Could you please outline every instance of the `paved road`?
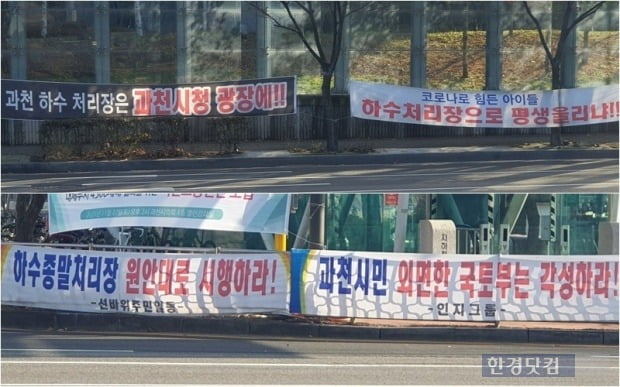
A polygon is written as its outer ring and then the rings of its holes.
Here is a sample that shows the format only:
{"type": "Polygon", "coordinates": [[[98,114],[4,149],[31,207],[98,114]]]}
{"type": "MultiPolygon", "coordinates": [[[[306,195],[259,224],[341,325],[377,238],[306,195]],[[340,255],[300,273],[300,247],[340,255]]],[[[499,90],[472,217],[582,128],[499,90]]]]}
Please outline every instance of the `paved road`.
{"type": "Polygon", "coordinates": [[[305,340],[254,340],[246,338],[191,338],[111,336],[2,331],[2,385],[26,383],[59,384],[241,384],[337,384],[358,385],[371,384],[416,385],[479,384],[548,385],[619,385],[618,348],[614,346],[510,345],[434,343],[372,342],[305,340]],[[559,354],[576,354],[575,378],[490,378],[481,376],[481,355],[494,353],[559,354]]]}
{"type": "Polygon", "coordinates": [[[558,160],[521,160],[426,162],[411,162],[358,164],[264,166],[245,165],[241,167],[193,169],[161,169],[147,170],[33,173],[8,173],[2,175],[2,191],[7,192],[133,191],[167,191],[258,192],[391,192],[398,191],[421,192],[526,192],[530,193],[551,192],[617,192],[619,187],[618,159],[562,159],[558,160]]]}

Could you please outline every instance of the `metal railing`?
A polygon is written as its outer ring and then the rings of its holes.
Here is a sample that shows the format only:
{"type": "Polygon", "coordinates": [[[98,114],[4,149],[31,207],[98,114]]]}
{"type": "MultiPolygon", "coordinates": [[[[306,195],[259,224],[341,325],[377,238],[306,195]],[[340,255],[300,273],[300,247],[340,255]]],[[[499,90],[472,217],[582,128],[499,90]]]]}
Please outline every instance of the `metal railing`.
{"type": "Polygon", "coordinates": [[[471,227],[457,227],[456,231],[457,241],[457,254],[480,254],[480,229],[471,227]]]}
{"type": "MultiPolygon", "coordinates": [[[[505,136],[544,135],[550,134],[550,128],[504,128],[494,131],[478,128],[417,125],[358,119],[350,117],[349,107],[340,105],[334,108],[337,134],[339,139],[400,138],[446,137],[462,137],[483,136],[487,133],[505,136]]],[[[99,145],[110,141],[105,130],[94,130],[86,121],[82,127],[65,127],[61,124],[47,124],[48,128],[44,129],[43,121],[24,121],[16,127],[13,120],[2,119],[2,146],[32,145],[63,146],[99,145]]],[[[239,143],[265,140],[286,141],[321,140],[326,136],[320,129],[320,119],[312,106],[299,105],[297,114],[276,117],[248,119],[236,130],[235,139],[239,143]],[[269,124],[264,124],[267,119],[269,124]]],[[[192,117],[181,127],[170,125],[155,125],[138,129],[134,128],[117,128],[117,138],[142,133],[148,138],[143,144],[160,145],[169,144],[172,139],[180,144],[191,143],[213,143],[219,141],[217,120],[192,117]]],[[[565,134],[582,134],[611,133],[617,130],[617,122],[579,126],[563,128],[565,134]]]]}

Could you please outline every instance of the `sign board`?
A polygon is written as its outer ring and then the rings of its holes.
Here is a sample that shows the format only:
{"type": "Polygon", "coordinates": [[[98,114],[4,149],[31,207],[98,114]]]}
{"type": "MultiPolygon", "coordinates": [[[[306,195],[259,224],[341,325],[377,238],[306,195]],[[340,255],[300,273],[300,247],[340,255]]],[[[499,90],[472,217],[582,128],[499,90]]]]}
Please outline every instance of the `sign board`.
{"type": "Polygon", "coordinates": [[[339,251],[293,250],[291,254],[291,312],[324,316],[435,320],[500,321],[618,321],[618,256],[515,256],[481,255],[437,255],[339,251]]]}
{"type": "Polygon", "coordinates": [[[387,206],[397,206],[398,204],[398,195],[400,194],[394,193],[385,193],[384,196],[384,204],[387,206]]]}
{"type": "Polygon", "coordinates": [[[22,80],[2,80],[2,117],[12,119],[46,120],[51,119],[99,117],[166,117],[171,116],[196,117],[257,116],[292,114],[296,112],[296,77],[279,77],[274,78],[204,83],[161,85],[130,85],[45,82],[22,80]]]}
{"type": "Polygon", "coordinates": [[[287,253],[201,255],[195,254],[172,254],[96,251],[2,244],[2,304],[81,312],[126,313],[163,316],[168,315],[191,315],[270,312],[288,314],[289,284],[289,262],[287,253]]]}
{"type": "Polygon", "coordinates": [[[485,91],[469,92],[437,90],[350,81],[350,104],[352,117],[365,119],[414,124],[446,126],[504,128],[550,127],[585,125],[619,121],[620,117],[620,108],[619,85],[612,85],[590,88],[582,88],[545,91],[505,92],[495,91],[485,91]]]}
{"type": "Polygon", "coordinates": [[[108,227],[149,226],[234,231],[288,234],[290,194],[244,193],[68,193],[48,194],[49,233],[53,234],[64,231],[108,227]]]}

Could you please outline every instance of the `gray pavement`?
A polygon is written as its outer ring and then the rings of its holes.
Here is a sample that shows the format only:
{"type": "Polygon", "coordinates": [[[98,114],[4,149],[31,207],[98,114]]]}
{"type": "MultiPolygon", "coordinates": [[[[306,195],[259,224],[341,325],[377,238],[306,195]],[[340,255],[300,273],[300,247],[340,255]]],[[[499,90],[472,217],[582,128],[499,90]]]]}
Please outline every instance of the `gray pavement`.
{"type": "Polygon", "coordinates": [[[526,385],[617,386],[619,378],[617,346],[570,345],[515,343],[479,343],[346,340],[312,340],[291,338],[243,337],[187,337],[155,335],[105,335],[66,332],[6,331],[2,332],[2,385],[147,385],[292,386],[327,386],[344,385],[348,386],[431,385],[443,386],[460,385],[526,385]],[[558,368],[547,363],[549,358],[558,356],[558,368]],[[499,360],[494,368],[490,362],[489,356],[499,360]]]}
{"type": "Polygon", "coordinates": [[[438,342],[487,342],[604,345],[619,345],[618,322],[587,323],[583,322],[503,322],[498,324],[483,322],[429,321],[373,319],[324,318],[303,316],[246,315],[240,316],[154,316],[118,314],[81,313],[6,306],[2,308],[2,329],[18,329],[109,334],[192,336],[202,337],[232,336],[333,340],[365,340],[438,342]]]}
{"type": "MultiPolygon", "coordinates": [[[[72,161],[36,162],[31,161],[32,156],[41,152],[38,146],[3,146],[2,151],[2,173],[36,173],[139,170],[233,168],[250,164],[254,166],[307,165],[329,165],[371,163],[392,163],[421,161],[432,162],[496,160],[550,160],[582,158],[618,158],[618,133],[598,133],[593,135],[573,134],[563,136],[564,146],[557,148],[549,148],[549,135],[515,135],[459,137],[419,137],[411,138],[339,140],[339,154],[332,154],[322,151],[324,143],[320,141],[259,141],[240,144],[241,152],[237,154],[203,157],[138,160],[72,161]]],[[[216,152],[218,144],[180,144],[186,151],[195,153],[216,152]]]]}

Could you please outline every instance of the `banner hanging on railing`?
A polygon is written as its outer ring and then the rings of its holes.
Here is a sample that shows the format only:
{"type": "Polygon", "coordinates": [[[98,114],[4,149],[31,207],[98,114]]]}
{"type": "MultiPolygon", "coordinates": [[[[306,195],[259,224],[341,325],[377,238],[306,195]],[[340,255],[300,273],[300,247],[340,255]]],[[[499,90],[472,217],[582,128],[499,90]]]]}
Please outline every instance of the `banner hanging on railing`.
{"type": "Polygon", "coordinates": [[[142,226],[165,227],[286,234],[288,230],[290,194],[258,193],[64,193],[48,194],[49,234],[67,231],[93,228],[142,226]]]}
{"type": "Polygon", "coordinates": [[[437,90],[350,81],[350,104],[352,117],[393,122],[427,125],[471,127],[505,128],[552,127],[586,125],[620,121],[620,107],[619,86],[615,85],[587,88],[566,89],[547,91],[532,91],[514,92],[486,91],[470,92],[437,90]]]}
{"type": "Polygon", "coordinates": [[[532,321],[619,321],[619,302],[618,291],[619,257],[610,255],[576,256],[546,256],[536,257],[528,255],[500,256],[495,267],[496,274],[495,291],[502,304],[501,320],[532,321]]]}
{"type": "Polygon", "coordinates": [[[171,254],[95,251],[2,244],[2,304],[81,312],[124,313],[155,315],[190,315],[252,313],[288,313],[290,263],[286,253],[197,255],[199,254],[171,254]]]}
{"type": "Polygon", "coordinates": [[[296,77],[279,77],[262,79],[170,85],[129,85],[46,82],[22,80],[2,80],[2,117],[12,119],[46,120],[51,119],[100,117],[157,117],[180,116],[210,117],[275,115],[292,114],[296,112],[296,77]]]}
{"type": "Polygon", "coordinates": [[[549,256],[445,255],[433,256],[417,254],[303,250],[293,250],[291,254],[291,313],[325,316],[406,319],[484,321],[618,321],[618,256],[549,256]]]}

